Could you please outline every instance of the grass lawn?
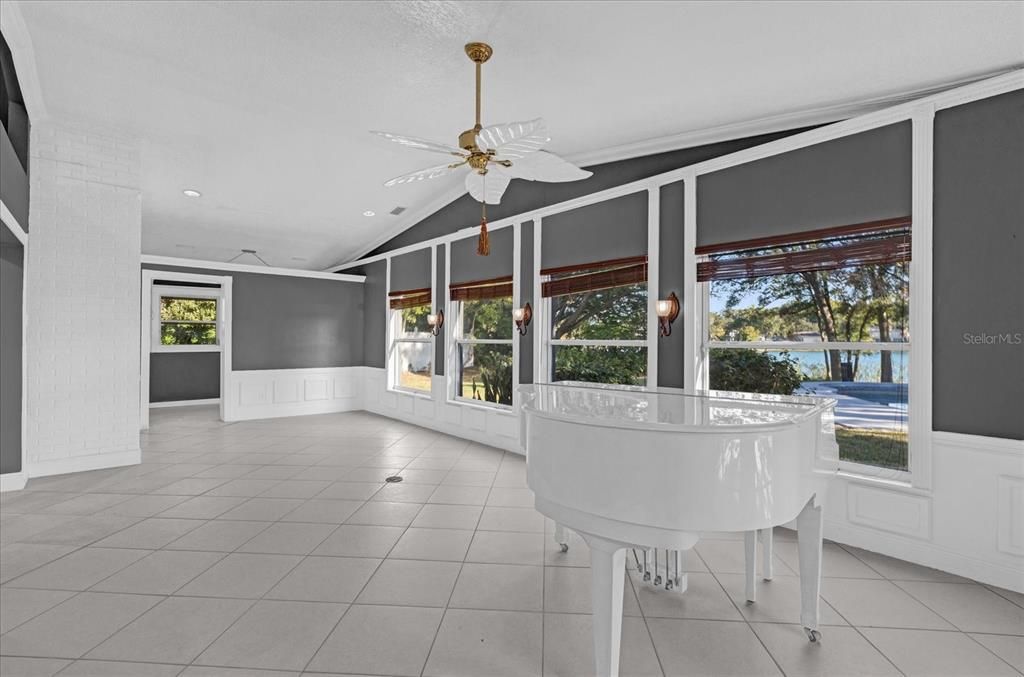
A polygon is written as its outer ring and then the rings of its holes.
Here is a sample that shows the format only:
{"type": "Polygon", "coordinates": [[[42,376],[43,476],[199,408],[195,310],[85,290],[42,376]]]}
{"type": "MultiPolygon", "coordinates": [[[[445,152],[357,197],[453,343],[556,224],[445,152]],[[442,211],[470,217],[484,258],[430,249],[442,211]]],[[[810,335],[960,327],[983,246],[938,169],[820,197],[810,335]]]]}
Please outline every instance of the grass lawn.
{"type": "Polygon", "coordinates": [[[860,428],[852,428],[836,425],[836,437],[840,450],[840,459],[859,463],[903,470],[908,470],[908,445],[907,432],[860,428]]]}
{"type": "MultiPolygon", "coordinates": [[[[403,388],[412,389],[430,393],[431,389],[431,376],[429,372],[413,372],[405,371],[400,374],[400,381],[399,385],[403,388]]],[[[470,378],[463,385],[463,397],[469,399],[473,399],[473,382],[470,378]]],[[[476,384],[477,393],[482,397],[484,391],[482,383],[478,381],[476,384]]]]}

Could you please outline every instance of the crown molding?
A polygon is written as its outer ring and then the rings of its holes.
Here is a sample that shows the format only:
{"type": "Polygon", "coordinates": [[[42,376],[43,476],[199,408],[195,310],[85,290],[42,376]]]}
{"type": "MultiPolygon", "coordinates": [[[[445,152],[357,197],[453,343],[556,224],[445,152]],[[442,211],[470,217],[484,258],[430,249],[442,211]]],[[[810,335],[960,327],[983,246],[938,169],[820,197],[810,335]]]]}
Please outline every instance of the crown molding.
{"type": "MultiPolygon", "coordinates": [[[[867,114],[998,76],[1016,70],[1012,68],[989,72],[895,94],[839,103],[673,134],[566,156],[568,160],[582,167],[586,167],[743,138],[812,126],[823,125],[867,114]]],[[[462,185],[458,184],[438,194],[436,198],[420,207],[409,211],[407,216],[365,246],[345,262],[334,264],[324,270],[331,271],[342,269],[364,258],[369,253],[459,198],[466,192],[462,185]]]]}
{"type": "Polygon", "coordinates": [[[328,280],[335,281],[364,283],[365,275],[342,274],[327,272],[233,263],[194,259],[143,254],[140,258],[142,264],[193,268],[233,272],[240,272],[281,276],[328,280]]]}

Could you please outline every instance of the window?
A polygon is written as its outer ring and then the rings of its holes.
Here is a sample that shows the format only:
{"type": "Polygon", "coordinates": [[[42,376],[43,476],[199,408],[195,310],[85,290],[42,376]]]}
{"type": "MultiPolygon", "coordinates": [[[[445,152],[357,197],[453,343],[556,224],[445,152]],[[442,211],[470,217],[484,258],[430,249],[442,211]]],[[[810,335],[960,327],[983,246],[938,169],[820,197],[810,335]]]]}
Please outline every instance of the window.
{"type": "Polygon", "coordinates": [[[647,257],[636,257],[573,267],[542,270],[547,279],[542,285],[542,294],[548,301],[550,324],[550,377],[552,381],[579,381],[629,385],[645,385],[647,380],[647,257]]]}
{"type": "Polygon", "coordinates": [[[510,276],[489,280],[451,285],[450,292],[452,313],[456,323],[453,328],[455,369],[454,376],[454,398],[506,406],[513,404],[513,358],[512,281],[510,276]]]}
{"type": "Polygon", "coordinates": [[[153,333],[152,350],[156,352],[181,351],[219,351],[220,337],[220,289],[216,287],[177,287],[153,285],[154,302],[153,333]]]}
{"type": "Polygon", "coordinates": [[[391,351],[392,359],[392,386],[402,389],[426,392],[431,392],[433,346],[431,330],[426,317],[431,313],[431,293],[429,289],[416,290],[391,292],[389,300],[392,343],[391,351]]]}
{"type": "Polygon", "coordinates": [[[769,241],[753,241],[703,249],[711,257],[698,265],[698,280],[708,284],[708,339],[706,343],[710,389],[756,392],[821,395],[836,398],[836,433],[841,461],[898,471],[908,471],[909,296],[910,218],[820,231],[769,241]]]}

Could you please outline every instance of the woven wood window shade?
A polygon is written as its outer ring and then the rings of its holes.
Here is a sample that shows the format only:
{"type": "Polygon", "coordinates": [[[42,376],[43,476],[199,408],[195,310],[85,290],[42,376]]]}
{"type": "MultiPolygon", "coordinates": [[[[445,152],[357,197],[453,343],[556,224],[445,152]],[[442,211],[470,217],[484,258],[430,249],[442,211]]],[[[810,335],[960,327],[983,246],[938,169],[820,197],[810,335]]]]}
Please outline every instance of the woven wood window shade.
{"type": "Polygon", "coordinates": [[[481,300],[508,297],[512,296],[513,291],[512,276],[503,276],[497,278],[459,283],[450,285],[449,290],[451,300],[457,301],[481,300]]]}
{"type": "Polygon", "coordinates": [[[560,276],[542,283],[542,296],[549,297],[614,288],[615,287],[646,282],[648,273],[647,256],[639,256],[566,267],[543,269],[540,274],[560,276]]]}
{"type": "Polygon", "coordinates": [[[911,222],[909,217],[898,219],[837,227],[783,236],[736,242],[697,248],[697,254],[712,254],[711,260],[697,264],[697,280],[703,282],[717,280],[741,279],[872,265],[881,265],[906,262],[911,260],[911,222]]]}
{"type": "Polygon", "coordinates": [[[406,309],[430,304],[432,300],[431,288],[422,288],[410,290],[395,291],[389,292],[389,307],[392,309],[406,309]]]}

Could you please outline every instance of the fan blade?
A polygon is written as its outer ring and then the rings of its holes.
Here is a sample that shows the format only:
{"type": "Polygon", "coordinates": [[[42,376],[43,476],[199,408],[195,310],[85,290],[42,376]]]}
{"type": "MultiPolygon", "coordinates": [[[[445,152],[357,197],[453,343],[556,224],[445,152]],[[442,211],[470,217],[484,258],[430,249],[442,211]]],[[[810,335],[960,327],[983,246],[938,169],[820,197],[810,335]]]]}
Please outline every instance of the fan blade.
{"type": "Polygon", "coordinates": [[[546,128],[546,124],[541,117],[530,121],[506,123],[485,127],[477,134],[477,145],[482,149],[492,149],[504,158],[513,159],[525,156],[538,150],[550,141],[546,128]]]}
{"type": "Polygon", "coordinates": [[[523,158],[513,160],[511,166],[505,170],[514,177],[533,181],[552,182],[566,182],[580,180],[592,176],[592,172],[584,170],[552,153],[543,150],[521,157],[523,158]]]}
{"type": "Polygon", "coordinates": [[[440,165],[419,170],[393,178],[385,182],[384,186],[388,187],[422,180],[435,178],[449,173],[464,163],[440,165]]]}
{"type": "Polygon", "coordinates": [[[471,171],[466,178],[465,184],[470,195],[479,202],[485,202],[490,205],[499,203],[512,178],[505,169],[500,167],[490,167],[486,175],[482,175],[475,171],[471,171]]]}
{"type": "Polygon", "coordinates": [[[395,134],[387,132],[377,131],[371,131],[371,133],[407,147],[431,152],[435,152],[463,157],[468,154],[464,151],[456,147],[416,137],[395,134]]]}

